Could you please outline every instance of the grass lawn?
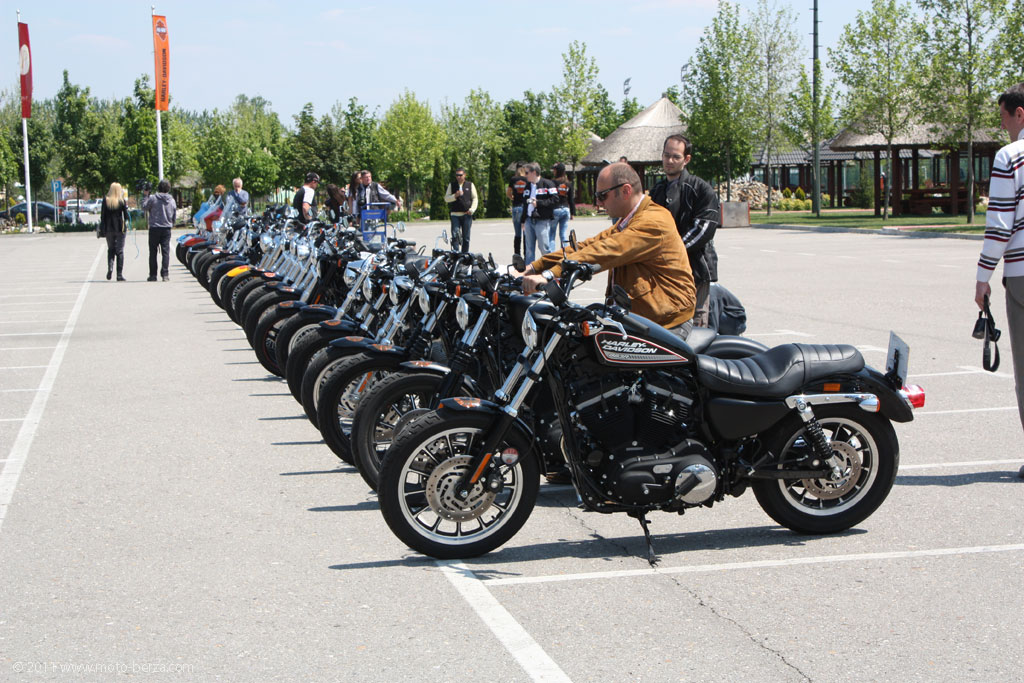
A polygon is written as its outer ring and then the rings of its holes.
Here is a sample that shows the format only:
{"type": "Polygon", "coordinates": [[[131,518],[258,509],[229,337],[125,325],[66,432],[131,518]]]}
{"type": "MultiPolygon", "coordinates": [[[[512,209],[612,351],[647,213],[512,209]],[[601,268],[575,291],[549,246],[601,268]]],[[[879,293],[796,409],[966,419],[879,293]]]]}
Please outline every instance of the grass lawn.
{"type": "Polygon", "coordinates": [[[922,230],[945,232],[984,233],[985,217],[983,213],[976,213],[973,224],[968,226],[965,214],[954,217],[943,214],[934,214],[930,216],[909,216],[891,217],[887,220],[874,216],[872,210],[829,209],[822,210],[820,219],[809,211],[773,211],[770,217],[763,211],[750,211],[750,223],[829,226],[834,227],[878,229],[884,227],[917,227],[922,230]]]}

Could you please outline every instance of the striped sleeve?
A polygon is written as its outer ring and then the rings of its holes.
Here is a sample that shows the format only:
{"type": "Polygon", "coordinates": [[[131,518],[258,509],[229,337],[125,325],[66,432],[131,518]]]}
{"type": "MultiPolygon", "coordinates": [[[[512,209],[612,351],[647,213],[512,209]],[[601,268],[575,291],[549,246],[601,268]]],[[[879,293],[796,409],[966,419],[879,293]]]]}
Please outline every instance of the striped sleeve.
{"type": "Polygon", "coordinates": [[[1024,152],[1020,145],[1012,144],[999,150],[994,160],[990,178],[989,192],[990,196],[986,217],[985,238],[978,263],[977,278],[978,282],[988,282],[1001,258],[1007,265],[1024,262],[1024,214],[1018,207],[1024,206],[1024,183],[1019,181],[1024,175],[1024,152]]]}

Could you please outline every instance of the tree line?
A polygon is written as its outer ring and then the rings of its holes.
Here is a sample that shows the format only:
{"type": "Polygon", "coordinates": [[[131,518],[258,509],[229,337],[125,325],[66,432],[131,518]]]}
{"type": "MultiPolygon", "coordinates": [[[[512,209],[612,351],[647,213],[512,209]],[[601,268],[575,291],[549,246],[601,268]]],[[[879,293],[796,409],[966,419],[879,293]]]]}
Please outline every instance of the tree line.
{"type": "MultiPolygon", "coordinates": [[[[811,22],[775,0],[763,0],[749,13],[724,0],[684,69],[683,85],[667,87],[664,93],[683,109],[682,119],[698,148],[691,169],[706,178],[726,180],[746,174],[752,156],[794,146],[810,151],[812,140],[825,140],[847,125],[865,133],[880,133],[889,143],[917,123],[931,124],[950,146],[996,124],[993,95],[1022,78],[1015,51],[1024,41],[1024,0],[876,0],[844,29],[837,44],[826,50],[838,83],[812,87],[823,66],[801,54],[799,37],[811,22]]],[[[369,108],[354,96],[319,114],[308,102],[286,125],[265,98],[239,95],[227,110],[195,112],[173,106],[162,118],[165,175],[177,186],[211,187],[241,176],[254,197],[299,184],[307,171],[317,171],[325,181],[345,185],[356,170],[369,168],[393,190],[405,194],[407,208],[430,203],[433,217],[445,217],[443,202],[434,201],[457,165],[465,167],[485,202],[487,215],[505,215],[505,167],[517,160],[538,161],[544,169],[559,161],[574,165],[586,154],[591,132],[603,138],[643,109],[634,97],[616,103],[599,81],[599,67],[583,42],[573,41],[562,55],[562,81],[546,92],[526,89],[520,98],[498,103],[485,89],[472,89],[461,102],[442,102],[437,112],[408,89],[383,112],[369,108]]],[[[137,180],[156,180],[156,125],[153,90],[146,75],[136,80],[130,97],[102,100],[73,82],[65,70],[62,87],[53,98],[35,101],[29,125],[31,181],[40,198],[56,176],[95,195],[115,179],[131,188],[137,180]]],[[[23,178],[18,94],[14,89],[0,93],[0,182],[9,187],[23,178]]]]}

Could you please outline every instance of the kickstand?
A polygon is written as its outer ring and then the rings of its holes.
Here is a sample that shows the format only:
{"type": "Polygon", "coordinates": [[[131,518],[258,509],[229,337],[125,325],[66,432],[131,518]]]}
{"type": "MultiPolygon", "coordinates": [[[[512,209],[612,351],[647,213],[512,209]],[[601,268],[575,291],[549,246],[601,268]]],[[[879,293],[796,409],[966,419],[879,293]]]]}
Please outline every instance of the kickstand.
{"type": "Polygon", "coordinates": [[[658,564],[659,559],[653,548],[653,543],[645,513],[640,513],[636,514],[632,514],[629,516],[634,516],[639,522],[644,532],[646,542],[648,551],[648,560],[650,565],[654,567],[658,564]]]}

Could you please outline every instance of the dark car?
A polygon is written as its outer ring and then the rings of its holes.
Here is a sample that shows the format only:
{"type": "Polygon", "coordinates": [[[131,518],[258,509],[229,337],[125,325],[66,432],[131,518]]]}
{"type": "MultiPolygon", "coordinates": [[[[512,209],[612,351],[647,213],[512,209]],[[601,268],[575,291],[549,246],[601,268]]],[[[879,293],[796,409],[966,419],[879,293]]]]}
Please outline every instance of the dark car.
{"type": "MultiPolygon", "coordinates": [[[[41,202],[32,202],[33,206],[33,221],[52,220],[56,220],[56,209],[51,203],[41,202]]],[[[9,209],[0,213],[0,218],[4,218],[17,220],[17,216],[21,215],[23,219],[27,221],[26,210],[26,203],[22,202],[13,206],[9,209]]]]}

